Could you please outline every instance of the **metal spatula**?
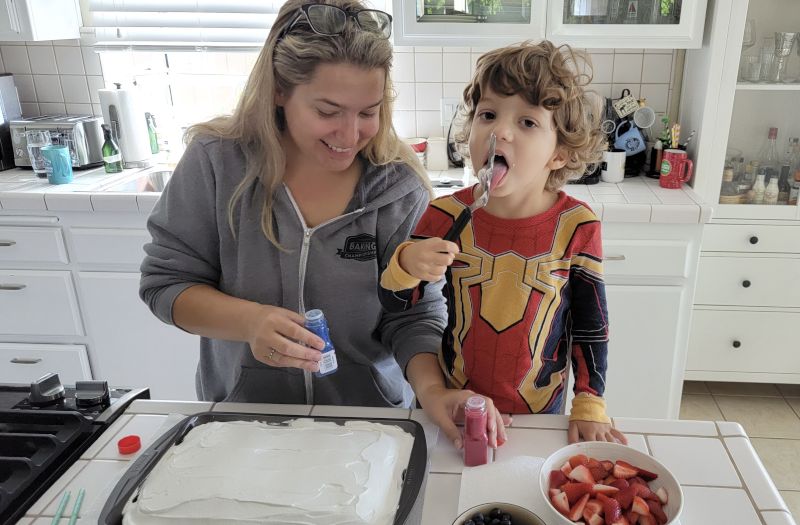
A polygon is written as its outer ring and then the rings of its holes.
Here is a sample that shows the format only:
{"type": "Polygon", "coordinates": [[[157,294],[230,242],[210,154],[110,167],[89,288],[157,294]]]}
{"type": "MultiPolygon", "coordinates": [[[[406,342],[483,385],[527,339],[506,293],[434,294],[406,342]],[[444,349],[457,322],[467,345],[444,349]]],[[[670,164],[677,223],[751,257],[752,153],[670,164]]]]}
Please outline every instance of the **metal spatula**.
{"type": "Polygon", "coordinates": [[[489,154],[488,160],[485,166],[478,171],[478,178],[482,192],[480,196],[474,200],[474,202],[462,211],[446,234],[443,239],[449,241],[455,241],[463,231],[475,211],[483,207],[488,203],[493,173],[496,142],[496,137],[494,133],[490,134],[489,154]]]}

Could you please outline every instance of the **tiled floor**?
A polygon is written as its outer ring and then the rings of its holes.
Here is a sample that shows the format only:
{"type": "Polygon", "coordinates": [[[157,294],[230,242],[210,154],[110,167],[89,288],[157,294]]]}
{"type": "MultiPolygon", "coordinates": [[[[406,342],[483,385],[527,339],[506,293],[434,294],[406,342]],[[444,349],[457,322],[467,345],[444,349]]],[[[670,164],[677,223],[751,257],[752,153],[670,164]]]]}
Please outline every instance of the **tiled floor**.
{"type": "Polygon", "coordinates": [[[680,415],[680,419],[736,421],[742,425],[778,489],[797,520],[800,521],[800,385],[783,385],[686,381],[684,387],[680,415]]]}

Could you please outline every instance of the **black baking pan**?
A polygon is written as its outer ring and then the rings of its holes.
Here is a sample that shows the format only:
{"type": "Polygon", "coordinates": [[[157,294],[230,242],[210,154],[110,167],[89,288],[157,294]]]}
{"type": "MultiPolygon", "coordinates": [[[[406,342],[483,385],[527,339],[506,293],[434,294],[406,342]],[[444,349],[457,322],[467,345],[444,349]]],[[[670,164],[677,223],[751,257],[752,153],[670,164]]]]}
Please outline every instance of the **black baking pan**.
{"type": "Polygon", "coordinates": [[[408,464],[403,474],[403,485],[398,506],[393,525],[404,525],[419,495],[424,480],[427,467],[427,447],[423,428],[420,424],[412,420],[369,418],[346,418],[218,412],[204,412],[186,418],[177,424],[156,441],[142,453],[124,474],[112,491],[101,512],[98,523],[102,525],[121,525],[123,508],[131,497],[168,449],[174,445],[181,443],[186,434],[196,426],[215,421],[259,421],[270,424],[284,425],[293,420],[302,419],[310,419],[321,422],[331,422],[342,425],[348,421],[358,420],[396,426],[412,435],[414,439],[408,464]]]}

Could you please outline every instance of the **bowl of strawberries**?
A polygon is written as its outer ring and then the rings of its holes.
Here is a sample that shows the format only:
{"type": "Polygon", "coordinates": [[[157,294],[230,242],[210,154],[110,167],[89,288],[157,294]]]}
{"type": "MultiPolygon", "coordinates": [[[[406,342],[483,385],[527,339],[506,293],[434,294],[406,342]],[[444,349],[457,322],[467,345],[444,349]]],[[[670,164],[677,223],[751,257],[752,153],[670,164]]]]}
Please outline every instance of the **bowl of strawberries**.
{"type": "Polygon", "coordinates": [[[566,525],[577,523],[587,525],[671,525],[677,522],[683,507],[683,495],[679,484],[672,473],[653,457],[628,446],[609,442],[582,442],[566,446],[551,454],[543,463],[540,475],[540,486],[544,500],[550,505],[559,523],[566,525]]]}

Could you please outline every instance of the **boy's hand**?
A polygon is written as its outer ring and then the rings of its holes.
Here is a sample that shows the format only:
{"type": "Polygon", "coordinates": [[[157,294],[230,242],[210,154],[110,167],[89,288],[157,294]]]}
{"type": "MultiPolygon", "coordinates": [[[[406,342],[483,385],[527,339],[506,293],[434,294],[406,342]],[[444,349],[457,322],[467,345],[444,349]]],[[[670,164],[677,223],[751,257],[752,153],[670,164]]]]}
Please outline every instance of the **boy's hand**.
{"type": "Polygon", "coordinates": [[[418,241],[403,248],[399,255],[398,261],[405,272],[420,280],[430,282],[438,282],[444,275],[447,268],[453,262],[455,255],[460,251],[457,244],[437,237],[418,241]]]}
{"type": "Polygon", "coordinates": [[[582,441],[598,441],[617,442],[628,445],[627,439],[624,434],[616,429],[609,423],[602,423],[579,420],[569,421],[568,434],[568,440],[570,444],[582,441]]]}
{"type": "MultiPolygon", "coordinates": [[[[472,391],[446,388],[437,386],[429,388],[418,396],[419,401],[429,418],[441,429],[459,451],[463,448],[462,430],[456,426],[456,422],[463,421],[464,406],[468,398],[476,394],[472,391]]],[[[490,447],[496,448],[504,443],[507,439],[505,428],[505,418],[495,409],[493,401],[484,395],[487,403],[487,433],[490,447]]]]}

